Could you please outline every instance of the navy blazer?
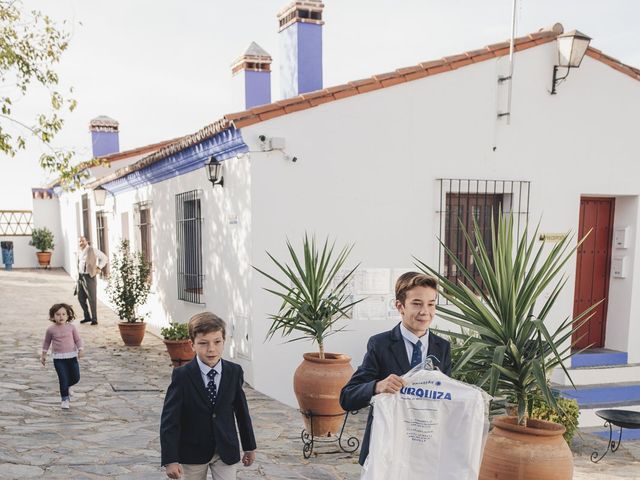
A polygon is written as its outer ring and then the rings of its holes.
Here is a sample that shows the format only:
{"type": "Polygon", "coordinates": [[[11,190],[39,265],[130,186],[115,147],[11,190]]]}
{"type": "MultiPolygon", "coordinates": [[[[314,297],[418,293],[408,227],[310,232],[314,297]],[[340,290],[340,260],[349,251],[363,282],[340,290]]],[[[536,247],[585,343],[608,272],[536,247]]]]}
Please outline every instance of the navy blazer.
{"type": "MultiPolygon", "coordinates": [[[[359,410],[369,406],[371,400],[375,393],[375,384],[393,374],[401,376],[410,371],[410,365],[404,341],[399,324],[391,330],[375,335],[370,338],[367,345],[367,351],[362,362],[347,384],[343,387],[340,396],[340,404],[345,411],[359,410]]],[[[430,331],[427,354],[435,356],[434,365],[447,375],[451,375],[451,359],[449,342],[430,331]]],[[[359,463],[363,465],[369,451],[370,436],[374,410],[370,408],[360,454],[359,463]]]]}
{"type": "Polygon", "coordinates": [[[243,371],[240,365],[222,359],[222,374],[214,408],[209,401],[197,359],[195,356],[191,362],[173,370],[172,379],[165,397],[160,426],[161,460],[163,466],[171,463],[192,464],[204,464],[209,462],[216,452],[223,462],[230,465],[240,461],[240,452],[238,438],[239,432],[243,451],[251,451],[256,449],[256,443],[245,395],[243,389],[243,371]],[[236,420],[238,427],[236,431],[236,420]]]}

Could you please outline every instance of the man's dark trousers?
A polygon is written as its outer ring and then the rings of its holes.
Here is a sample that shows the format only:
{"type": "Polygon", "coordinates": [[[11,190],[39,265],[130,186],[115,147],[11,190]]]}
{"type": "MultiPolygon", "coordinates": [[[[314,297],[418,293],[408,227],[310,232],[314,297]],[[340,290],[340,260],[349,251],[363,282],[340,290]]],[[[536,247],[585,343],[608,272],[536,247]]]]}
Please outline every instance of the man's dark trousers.
{"type": "Polygon", "coordinates": [[[78,300],[82,308],[84,315],[84,320],[89,320],[90,318],[93,322],[97,322],[97,286],[96,277],[92,277],[88,274],[80,274],[78,282],[78,300]]]}

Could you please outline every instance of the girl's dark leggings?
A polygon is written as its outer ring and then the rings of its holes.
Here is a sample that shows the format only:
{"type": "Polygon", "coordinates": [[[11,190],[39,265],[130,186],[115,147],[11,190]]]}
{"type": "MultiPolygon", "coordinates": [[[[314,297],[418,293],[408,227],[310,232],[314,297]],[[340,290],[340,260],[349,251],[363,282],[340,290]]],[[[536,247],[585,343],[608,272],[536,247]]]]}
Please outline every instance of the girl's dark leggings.
{"type": "Polygon", "coordinates": [[[70,387],[78,383],[80,378],[79,364],[77,358],[73,357],[74,358],[62,359],[53,359],[55,369],[59,379],[60,392],[62,400],[69,399],[69,387],[70,387]]]}

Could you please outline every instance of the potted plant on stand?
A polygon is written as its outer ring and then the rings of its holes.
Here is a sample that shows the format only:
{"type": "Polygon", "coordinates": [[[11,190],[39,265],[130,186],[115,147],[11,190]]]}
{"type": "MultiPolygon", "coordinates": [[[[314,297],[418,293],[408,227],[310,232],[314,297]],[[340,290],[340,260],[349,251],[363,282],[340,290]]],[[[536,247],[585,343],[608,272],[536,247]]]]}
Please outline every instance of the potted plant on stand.
{"type": "Polygon", "coordinates": [[[306,430],[316,436],[331,436],[340,431],[344,412],[339,404],[339,392],[352,375],[353,369],[350,364],[351,356],[325,352],[325,339],[330,335],[340,331],[345,327],[336,328],[336,322],[347,316],[352,307],[357,303],[347,292],[347,287],[357,267],[346,271],[342,269],[353,246],[346,246],[334,254],[334,244],[329,245],[328,238],[320,248],[314,239],[305,234],[302,257],[298,255],[288,240],[287,245],[291,265],[279,261],[268,252],[267,254],[279,271],[279,278],[253,266],[259,272],[275,284],[275,289],[264,289],[283,300],[279,310],[270,316],[272,323],[266,336],[270,339],[278,332],[285,338],[295,333],[300,335],[287,341],[289,342],[306,339],[318,344],[318,351],[303,354],[303,360],[295,372],[293,386],[305,424],[306,430]]]}
{"type": "Polygon", "coordinates": [[[40,267],[45,268],[49,268],[52,254],[51,250],[54,250],[54,235],[48,228],[44,227],[40,228],[34,228],[32,231],[32,237],[29,244],[33,246],[38,250],[36,253],[40,267]]]}
{"type": "Polygon", "coordinates": [[[109,298],[114,307],[116,313],[121,321],[118,325],[123,342],[128,346],[139,346],[144,336],[146,326],[143,316],[137,315],[137,309],[146,302],[150,289],[149,277],[150,273],[150,265],[140,251],[131,252],[128,240],[122,240],[117,252],[113,255],[108,283],[106,290],[109,298]]]}
{"type": "Polygon", "coordinates": [[[192,347],[192,343],[189,337],[188,323],[171,323],[170,327],[163,327],[160,332],[172,362],[174,368],[184,365],[193,359],[195,352],[192,347]]]}
{"type": "Polygon", "coordinates": [[[591,307],[575,318],[569,316],[551,331],[547,326],[552,309],[566,281],[561,272],[578,246],[571,247],[569,235],[549,248],[542,243],[536,247],[537,228],[529,240],[526,227],[521,239],[516,244],[513,217],[499,214],[497,224],[492,220],[491,244],[485,245],[482,231],[476,223],[471,233],[460,223],[472,261],[469,267],[441,242],[463,280],[456,283],[419,260],[418,267],[439,279],[442,295],[450,304],[437,306],[441,316],[475,335],[448,333],[467,342],[466,349],[454,367],[454,371],[464,368],[467,362],[473,362],[475,370],[482,372],[478,384],[485,387],[490,394],[504,396],[515,405],[516,415],[493,418],[493,428],[486,443],[479,479],[571,480],[573,470],[572,453],[562,437],[566,429],[561,424],[529,418],[529,407],[534,395],[540,395],[551,409],[558,410],[558,404],[549,386],[549,376],[552,369],[559,366],[568,374],[563,364],[572,354],[571,339],[573,331],[585,322],[596,306],[591,307]]]}

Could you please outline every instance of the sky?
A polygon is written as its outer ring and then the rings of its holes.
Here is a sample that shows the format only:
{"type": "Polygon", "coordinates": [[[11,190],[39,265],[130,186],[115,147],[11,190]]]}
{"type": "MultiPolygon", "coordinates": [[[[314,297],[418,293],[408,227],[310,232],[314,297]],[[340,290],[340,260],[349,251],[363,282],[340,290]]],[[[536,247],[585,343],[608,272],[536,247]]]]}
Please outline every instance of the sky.
{"type": "MultiPolygon", "coordinates": [[[[73,87],[78,106],[74,112],[66,115],[66,126],[54,142],[56,147],[75,149],[79,162],[91,158],[89,121],[99,115],[106,115],[120,121],[120,149],[126,150],[195,132],[224,115],[239,110],[231,97],[231,64],[254,40],[272,55],[272,101],[279,100],[279,49],[276,14],[289,0],[23,0],[24,8],[40,10],[59,22],[71,33],[70,46],[57,68],[63,88],[73,87]]],[[[513,0],[325,0],[323,39],[324,86],[331,86],[504,41],[510,37],[513,0]]],[[[627,64],[640,67],[640,2],[635,0],[518,0],[516,12],[516,36],[523,36],[560,21],[566,31],[577,29],[593,38],[591,45],[627,64]]],[[[0,209],[31,208],[30,188],[51,179],[36,164],[42,147],[35,145],[12,160],[0,156],[0,209]]],[[[15,106],[26,115],[35,113],[47,103],[43,92],[32,92],[15,106]]]]}

